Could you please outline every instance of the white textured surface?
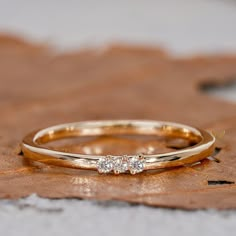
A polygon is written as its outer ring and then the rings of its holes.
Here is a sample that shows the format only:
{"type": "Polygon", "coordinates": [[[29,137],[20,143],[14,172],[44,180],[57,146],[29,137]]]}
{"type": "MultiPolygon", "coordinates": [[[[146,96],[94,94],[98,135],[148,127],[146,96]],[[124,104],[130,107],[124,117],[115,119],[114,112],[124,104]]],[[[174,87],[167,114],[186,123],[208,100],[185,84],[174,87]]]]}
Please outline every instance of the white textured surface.
{"type": "Polygon", "coordinates": [[[122,235],[139,236],[144,235],[153,236],[162,235],[201,236],[208,235],[221,236],[225,235],[230,236],[235,236],[236,228],[236,213],[231,211],[218,212],[213,210],[188,212],[186,211],[151,208],[143,206],[133,206],[123,203],[104,203],[75,200],[53,200],[41,199],[35,196],[32,196],[27,199],[16,201],[7,201],[5,200],[0,202],[0,235],[9,236],[22,235],[26,236],[30,235],[39,236],[45,235],[56,236],[63,236],[68,235],[72,236],[85,235],[94,235],[99,236],[110,235],[115,236],[122,235]]]}
{"type": "MultiPolygon", "coordinates": [[[[184,55],[205,52],[215,53],[222,52],[236,53],[236,33],[235,29],[236,17],[236,2],[232,0],[162,0],[121,0],[117,1],[107,0],[94,1],[64,0],[42,0],[38,1],[24,0],[0,0],[0,30],[24,35],[39,42],[43,41],[55,45],[62,50],[120,41],[164,46],[179,55],[184,55]]],[[[221,212],[212,210],[188,212],[184,211],[153,208],[142,206],[132,206],[122,203],[103,203],[75,200],[53,200],[41,199],[35,196],[17,201],[0,200],[0,236],[31,236],[92,235],[158,235],[176,235],[201,236],[208,235],[221,236],[225,235],[230,236],[236,235],[236,211],[221,212]]],[[[212,91],[213,95],[218,95],[230,100],[236,101],[236,88],[232,87],[221,91],[212,91]]]]}
{"type": "Polygon", "coordinates": [[[235,30],[236,14],[236,2],[233,0],[117,0],[86,0],[49,0],[32,1],[30,0],[0,0],[0,30],[6,30],[10,32],[23,34],[37,40],[55,44],[61,48],[75,48],[116,41],[131,42],[158,45],[162,45],[174,52],[184,54],[204,52],[220,52],[225,51],[232,52],[236,52],[236,34],[235,30]]]}

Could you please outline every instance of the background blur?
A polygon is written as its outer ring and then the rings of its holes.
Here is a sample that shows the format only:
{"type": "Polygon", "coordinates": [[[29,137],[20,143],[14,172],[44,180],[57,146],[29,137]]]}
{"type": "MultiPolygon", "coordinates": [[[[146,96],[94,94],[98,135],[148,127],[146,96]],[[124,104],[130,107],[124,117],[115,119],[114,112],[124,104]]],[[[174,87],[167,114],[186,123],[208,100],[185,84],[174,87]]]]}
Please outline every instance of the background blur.
{"type": "Polygon", "coordinates": [[[236,51],[236,32],[235,28],[236,18],[236,1],[232,0],[121,0],[117,1],[107,0],[89,0],[85,1],[79,0],[42,0],[38,1],[22,0],[0,0],[0,31],[10,32],[16,34],[20,34],[37,41],[44,42],[54,45],[61,49],[69,49],[92,46],[100,44],[107,45],[106,43],[121,41],[127,43],[149,44],[161,46],[171,50],[171,52],[183,55],[195,53],[207,52],[212,53],[227,52],[231,53],[236,51]]]}
{"type": "MultiPolygon", "coordinates": [[[[42,0],[38,1],[26,0],[0,0],[0,32],[23,36],[27,39],[41,43],[45,43],[61,51],[77,49],[88,47],[106,46],[112,43],[119,42],[134,44],[150,45],[164,47],[176,56],[189,56],[203,53],[218,54],[216,53],[236,54],[236,0],[120,0],[116,1],[108,0],[89,0],[85,1],[77,0],[42,0]]],[[[135,234],[136,236],[145,234],[152,235],[168,235],[172,234],[183,235],[235,235],[235,228],[236,216],[235,211],[229,212],[205,211],[189,212],[178,210],[159,209],[142,206],[131,206],[124,203],[112,203],[104,204],[88,201],[66,200],[53,201],[32,196],[27,199],[12,202],[7,200],[0,200],[0,235],[63,235],[106,235],[109,231],[113,235],[135,234]],[[15,216],[14,225],[12,219],[13,214],[15,216]]],[[[236,85],[218,91],[212,90],[212,93],[231,100],[236,101],[236,85]]]]}
{"type": "MultiPolygon", "coordinates": [[[[176,56],[190,56],[198,54],[234,54],[236,51],[236,32],[235,28],[236,20],[236,0],[230,0],[121,0],[117,1],[111,0],[101,0],[97,1],[93,0],[72,0],[68,1],[64,0],[43,0],[37,1],[23,0],[19,1],[15,0],[0,0],[0,32],[7,32],[14,35],[19,35],[31,40],[41,43],[45,43],[61,51],[92,47],[102,46],[106,47],[110,44],[117,43],[149,45],[162,47],[168,50],[176,56]]],[[[211,89],[208,92],[232,101],[236,100],[236,83],[230,87],[223,88],[223,90],[211,89]]]]}

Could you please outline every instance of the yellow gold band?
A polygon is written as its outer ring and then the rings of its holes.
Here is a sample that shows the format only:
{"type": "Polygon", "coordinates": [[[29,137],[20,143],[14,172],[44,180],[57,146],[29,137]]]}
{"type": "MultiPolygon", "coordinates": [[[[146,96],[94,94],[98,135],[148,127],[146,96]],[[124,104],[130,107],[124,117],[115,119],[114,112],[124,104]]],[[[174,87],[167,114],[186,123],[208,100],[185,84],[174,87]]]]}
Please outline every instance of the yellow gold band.
{"type": "Polygon", "coordinates": [[[179,166],[199,161],[211,155],[214,151],[215,137],[207,131],[176,123],[160,121],[132,120],[110,120],[106,121],[91,121],[71,123],[59,125],[47,128],[30,134],[25,137],[22,143],[22,151],[27,158],[47,164],[75,168],[97,170],[101,173],[113,173],[117,174],[129,172],[135,174],[146,170],[179,166]],[[93,155],[62,152],[47,148],[41,145],[54,140],[63,139],[68,137],[83,136],[115,135],[113,134],[144,135],[153,135],[177,138],[183,138],[195,143],[195,145],[175,151],[162,154],[153,154],[127,155],[118,156],[114,155],[93,155]]]}

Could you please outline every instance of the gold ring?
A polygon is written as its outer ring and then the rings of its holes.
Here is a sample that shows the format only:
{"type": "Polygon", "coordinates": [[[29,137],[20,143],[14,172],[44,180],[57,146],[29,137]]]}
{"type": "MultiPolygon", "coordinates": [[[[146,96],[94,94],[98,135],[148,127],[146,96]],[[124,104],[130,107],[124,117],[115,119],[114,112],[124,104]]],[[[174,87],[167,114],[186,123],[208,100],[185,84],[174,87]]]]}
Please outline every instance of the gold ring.
{"type": "Polygon", "coordinates": [[[25,157],[29,159],[47,164],[73,168],[96,170],[100,173],[113,173],[117,174],[124,173],[128,173],[135,174],[147,170],[180,166],[197,162],[212,155],[214,150],[215,137],[210,133],[206,131],[181,124],[171,122],[159,121],[137,120],[108,120],[106,121],[89,121],[64,124],[50,127],[30,134],[25,137],[22,142],[22,150],[25,157]],[[195,144],[182,149],[162,154],[153,154],[143,153],[131,155],[97,155],[81,154],[59,151],[48,148],[43,145],[51,141],[70,137],[83,136],[100,136],[102,135],[152,135],[185,139],[195,144]]]}

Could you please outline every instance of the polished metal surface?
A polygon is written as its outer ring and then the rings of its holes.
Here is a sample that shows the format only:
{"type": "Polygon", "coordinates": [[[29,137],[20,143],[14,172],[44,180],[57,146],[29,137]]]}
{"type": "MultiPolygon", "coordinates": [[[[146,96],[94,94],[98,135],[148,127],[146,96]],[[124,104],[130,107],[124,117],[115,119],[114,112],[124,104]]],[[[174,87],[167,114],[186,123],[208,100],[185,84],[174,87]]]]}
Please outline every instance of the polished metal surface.
{"type": "MultiPolygon", "coordinates": [[[[70,137],[85,136],[118,135],[154,135],[175,138],[183,138],[195,143],[194,145],[178,150],[162,154],[150,154],[140,153],[140,157],[144,162],[143,170],[145,170],[178,166],[196,162],[210,156],[214,150],[215,137],[211,134],[209,132],[181,124],[162,121],[136,120],[108,120],[106,121],[90,121],[71,123],[54,126],[30,134],[25,137],[22,143],[22,150],[25,156],[33,160],[49,164],[67,167],[97,170],[98,168],[98,161],[107,157],[107,155],[93,155],[72,153],[53,150],[43,146],[43,144],[56,140],[70,137]]],[[[120,156],[112,155],[112,153],[108,157],[113,159],[120,158],[120,156]]],[[[138,155],[125,155],[130,160],[138,155]]]]}

